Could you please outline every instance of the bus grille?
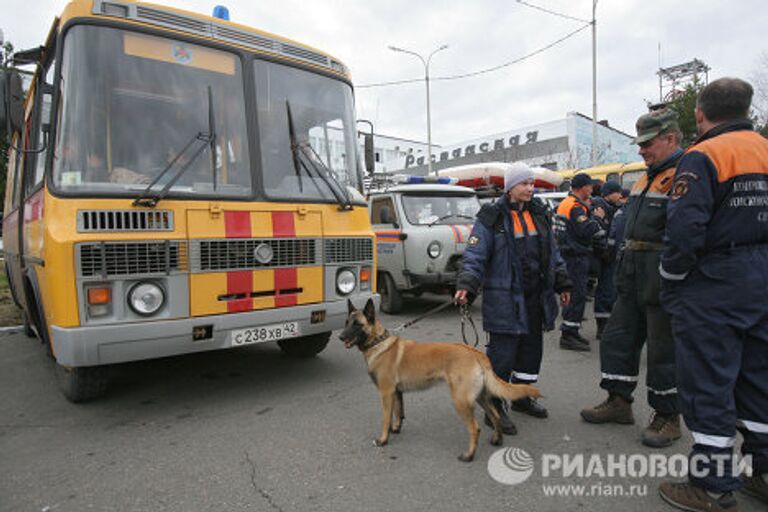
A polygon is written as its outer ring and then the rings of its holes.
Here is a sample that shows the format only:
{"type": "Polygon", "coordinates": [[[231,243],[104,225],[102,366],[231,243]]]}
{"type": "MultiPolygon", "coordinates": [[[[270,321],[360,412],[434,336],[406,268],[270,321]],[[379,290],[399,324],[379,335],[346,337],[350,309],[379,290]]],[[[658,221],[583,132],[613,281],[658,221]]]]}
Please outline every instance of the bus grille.
{"type": "Polygon", "coordinates": [[[335,239],[325,239],[325,264],[334,264],[356,262],[371,262],[373,259],[373,243],[371,238],[335,238],[335,239]]]}
{"type": "Polygon", "coordinates": [[[168,210],[148,211],[126,210],[79,210],[77,214],[77,232],[136,232],[173,231],[174,227],[173,211],[168,210]]]}
{"type": "Polygon", "coordinates": [[[187,30],[193,32],[208,32],[209,27],[207,23],[184,15],[180,15],[159,9],[140,6],[136,6],[137,18],[143,21],[153,22],[157,24],[164,25],[187,30]]]}
{"type": "Polygon", "coordinates": [[[253,49],[266,51],[321,66],[336,72],[346,73],[346,69],[344,65],[319,52],[271,37],[267,34],[259,35],[249,31],[244,31],[230,25],[201,19],[195,16],[171,11],[153,6],[137,5],[132,2],[126,2],[119,0],[94,0],[92,11],[95,15],[126,18],[162,26],[176,30],[181,30],[198,35],[239,44],[253,49]]]}
{"type": "Polygon", "coordinates": [[[185,241],[171,240],[169,241],[122,242],[95,242],[78,244],[76,256],[79,264],[80,277],[100,276],[104,277],[117,276],[130,276],[154,274],[165,274],[183,272],[187,271],[187,245],[185,241]]]}
{"type": "Polygon", "coordinates": [[[195,240],[191,241],[192,267],[192,272],[212,272],[246,270],[266,268],[308,266],[316,266],[321,264],[318,239],[217,239],[215,240],[195,240]],[[271,259],[263,263],[256,259],[256,249],[265,244],[271,249],[272,255],[271,259]]]}

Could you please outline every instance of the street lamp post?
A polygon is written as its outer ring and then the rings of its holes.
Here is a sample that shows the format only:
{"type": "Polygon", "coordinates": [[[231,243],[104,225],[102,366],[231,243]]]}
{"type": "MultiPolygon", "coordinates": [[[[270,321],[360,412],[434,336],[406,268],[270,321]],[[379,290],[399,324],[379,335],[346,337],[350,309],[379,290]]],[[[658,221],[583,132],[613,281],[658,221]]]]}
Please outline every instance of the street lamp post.
{"type": "Polygon", "coordinates": [[[442,50],[448,48],[448,45],[442,45],[430,53],[426,60],[418,53],[405,49],[393,46],[387,47],[392,51],[404,53],[412,55],[418,58],[424,66],[425,73],[426,95],[427,128],[428,148],[428,153],[427,157],[428,165],[428,174],[432,174],[433,169],[432,162],[431,122],[430,103],[429,67],[430,62],[433,55],[442,50]]]}
{"type": "Polygon", "coordinates": [[[596,8],[598,0],[593,0],[592,18],[591,22],[592,28],[592,97],[593,101],[592,118],[592,139],[591,158],[592,166],[597,165],[597,88],[596,83],[597,75],[596,52],[596,8]]]}

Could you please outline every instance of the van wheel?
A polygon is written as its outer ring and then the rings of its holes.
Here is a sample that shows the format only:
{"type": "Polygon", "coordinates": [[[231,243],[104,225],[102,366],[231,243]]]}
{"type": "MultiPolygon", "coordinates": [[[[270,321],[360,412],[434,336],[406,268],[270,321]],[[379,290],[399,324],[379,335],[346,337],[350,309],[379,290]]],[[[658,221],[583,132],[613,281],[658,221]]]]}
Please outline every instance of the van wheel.
{"type": "Polygon", "coordinates": [[[80,403],[92,400],[100,397],[105,394],[107,387],[107,377],[106,370],[103,366],[83,367],[68,367],[56,364],[56,375],[59,387],[61,391],[68,400],[73,403],[80,403]]]}
{"type": "Polygon", "coordinates": [[[388,273],[383,273],[378,280],[378,290],[381,296],[381,310],[386,313],[391,314],[398,314],[402,309],[402,295],[397,289],[393,279],[388,273]]]}
{"type": "Polygon", "coordinates": [[[306,336],[294,339],[281,340],[277,342],[282,351],[289,357],[298,358],[307,358],[314,357],[325,349],[330,340],[331,332],[322,333],[306,336]]]}
{"type": "Polygon", "coordinates": [[[35,338],[37,337],[36,333],[32,327],[29,317],[23,309],[21,312],[21,316],[23,327],[23,331],[26,336],[30,338],[35,338]]]}

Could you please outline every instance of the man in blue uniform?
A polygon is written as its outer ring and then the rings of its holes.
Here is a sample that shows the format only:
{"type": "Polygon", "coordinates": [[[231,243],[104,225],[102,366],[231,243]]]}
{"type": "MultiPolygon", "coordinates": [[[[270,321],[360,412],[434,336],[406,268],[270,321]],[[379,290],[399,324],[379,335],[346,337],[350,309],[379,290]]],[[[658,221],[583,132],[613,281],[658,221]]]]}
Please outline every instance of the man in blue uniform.
{"type": "Polygon", "coordinates": [[[587,174],[579,173],[571,179],[571,192],[558,206],[556,220],[557,239],[562,256],[565,261],[570,279],[573,283],[573,290],[570,304],[563,309],[562,317],[560,347],[567,350],[590,351],[589,341],[579,333],[585,307],[593,240],[605,234],[600,224],[596,219],[602,219],[606,213],[600,208],[595,208],[590,216],[590,198],[593,187],[593,181],[587,174]]]}
{"type": "Polygon", "coordinates": [[[680,162],[675,175],[666,228],[667,247],[663,254],[660,270],[664,282],[661,301],[671,314],[676,347],[677,381],[681,412],[694,440],[690,460],[689,481],[684,483],[664,482],[660,487],[661,496],[672,505],[689,511],[736,511],[737,504],[732,492],[743,484],[745,490],[768,503],[768,308],[765,303],[768,286],[768,140],[753,131],[749,116],[753,88],[741,79],[721,78],[704,87],[698,96],[695,116],[699,137],[680,162]],[[742,454],[751,457],[753,475],[740,481],[734,473],[733,452],[737,427],[743,434],[742,454]]]}
{"type": "Polygon", "coordinates": [[[595,256],[598,261],[598,277],[594,300],[594,313],[596,324],[596,337],[600,339],[613,307],[616,297],[614,282],[615,262],[616,258],[615,243],[611,243],[610,235],[614,217],[619,209],[622,195],[621,185],[614,181],[608,181],[601,186],[600,197],[592,198],[592,209],[600,208],[606,213],[602,219],[597,219],[606,235],[598,240],[594,247],[595,256]]]}
{"type": "MultiPolygon", "coordinates": [[[[537,383],[542,358],[543,329],[553,329],[558,310],[553,293],[560,293],[562,303],[567,304],[571,285],[554,240],[548,211],[543,203],[536,199],[532,200],[534,185],[534,172],[524,163],[514,163],[505,172],[505,194],[494,203],[484,205],[478,214],[463,257],[462,270],[457,279],[456,303],[465,304],[483,290],[483,327],[489,334],[487,353],[494,371],[502,380],[523,383],[537,383]]],[[[532,399],[523,399],[512,403],[512,409],[540,418],[548,417],[546,409],[532,399]]],[[[510,435],[516,433],[516,428],[506,413],[506,409],[500,400],[494,398],[494,404],[501,416],[503,433],[510,435]]],[[[491,423],[486,415],[486,425],[491,423]]]]}

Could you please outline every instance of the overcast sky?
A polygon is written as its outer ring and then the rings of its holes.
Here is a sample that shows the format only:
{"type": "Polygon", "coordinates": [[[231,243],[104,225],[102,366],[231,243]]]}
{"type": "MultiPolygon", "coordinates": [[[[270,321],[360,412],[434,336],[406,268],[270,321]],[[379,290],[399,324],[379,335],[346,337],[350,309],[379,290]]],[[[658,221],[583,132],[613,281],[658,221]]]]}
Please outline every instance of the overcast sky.
{"type": "MultiPolygon", "coordinates": [[[[348,65],[356,86],[424,77],[424,67],[416,57],[391,51],[387,47],[392,44],[425,55],[444,44],[450,45],[431,59],[430,75],[435,78],[481,70],[509,62],[550,44],[582,26],[580,22],[548,14],[511,0],[477,0],[461,2],[452,0],[231,0],[222,4],[229,7],[233,21],[285,36],[332,54],[348,65]]],[[[645,110],[646,100],[659,101],[659,44],[662,66],[671,66],[697,58],[711,66],[710,77],[736,76],[749,79],[757,70],[760,53],[768,52],[765,33],[768,14],[767,0],[601,0],[597,8],[598,72],[598,116],[620,130],[632,133],[635,119],[645,110]]],[[[589,27],[569,39],[521,63],[475,77],[431,82],[432,137],[435,144],[448,145],[500,132],[563,118],[569,110],[592,116],[591,35],[589,27]]],[[[357,117],[373,120],[377,132],[398,137],[426,141],[426,93],[424,81],[388,87],[357,88],[357,117]]],[[[61,0],[2,0],[1,30],[18,49],[42,44],[53,18],[66,2],[61,0]]],[[[532,0],[528,3],[583,19],[591,18],[591,0],[532,0]]],[[[167,0],[166,4],[208,14],[216,3],[203,0],[167,0]]]]}

